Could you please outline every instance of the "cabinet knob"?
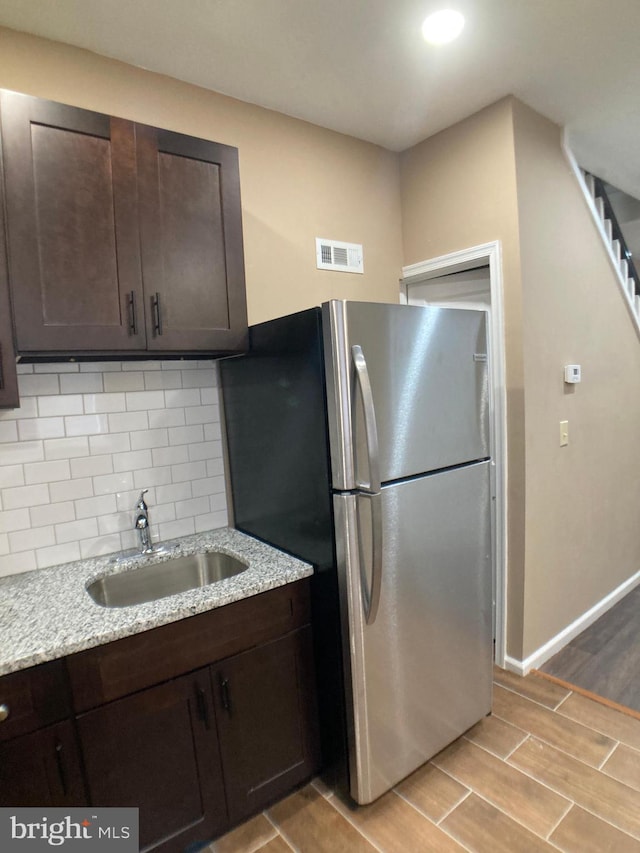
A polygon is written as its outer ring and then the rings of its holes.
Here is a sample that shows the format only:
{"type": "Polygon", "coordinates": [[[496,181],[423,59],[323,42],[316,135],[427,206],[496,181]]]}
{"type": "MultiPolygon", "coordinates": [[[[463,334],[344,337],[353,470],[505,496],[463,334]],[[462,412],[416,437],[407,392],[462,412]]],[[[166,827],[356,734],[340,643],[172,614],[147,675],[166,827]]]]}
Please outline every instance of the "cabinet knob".
{"type": "Polygon", "coordinates": [[[5,721],[9,716],[10,710],[8,705],[3,702],[0,706],[0,722],[5,721]]]}

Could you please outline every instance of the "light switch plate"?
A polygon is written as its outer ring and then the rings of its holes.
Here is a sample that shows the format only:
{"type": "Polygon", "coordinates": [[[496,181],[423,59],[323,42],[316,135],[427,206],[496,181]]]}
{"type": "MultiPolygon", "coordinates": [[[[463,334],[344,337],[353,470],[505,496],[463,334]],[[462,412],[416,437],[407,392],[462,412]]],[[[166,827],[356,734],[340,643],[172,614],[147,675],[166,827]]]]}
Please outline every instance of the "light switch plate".
{"type": "Polygon", "coordinates": [[[568,420],[560,421],[560,446],[567,446],[569,442],[568,427],[568,420]]]}

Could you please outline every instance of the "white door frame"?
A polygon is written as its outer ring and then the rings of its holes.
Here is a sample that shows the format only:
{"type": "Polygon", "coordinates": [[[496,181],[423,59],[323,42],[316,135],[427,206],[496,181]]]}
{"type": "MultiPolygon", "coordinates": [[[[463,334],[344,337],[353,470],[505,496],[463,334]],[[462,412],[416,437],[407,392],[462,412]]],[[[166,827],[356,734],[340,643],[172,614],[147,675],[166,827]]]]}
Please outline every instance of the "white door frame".
{"type": "Polygon", "coordinates": [[[506,656],[507,616],[506,608],[507,594],[507,503],[506,498],[507,464],[506,382],[503,280],[500,241],[494,241],[403,267],[403,277],[400,284],[402,301],[408,301],[408,290],[411,286],[450,273],[466,270],[478,265],[488,265],[490,277],[491,313],[492,333],[490,343],[490,354],[492,393],[491,432],[494,485],[495,513],[494,518],[495,579],[495,663],[504,669],[506,656]]]}

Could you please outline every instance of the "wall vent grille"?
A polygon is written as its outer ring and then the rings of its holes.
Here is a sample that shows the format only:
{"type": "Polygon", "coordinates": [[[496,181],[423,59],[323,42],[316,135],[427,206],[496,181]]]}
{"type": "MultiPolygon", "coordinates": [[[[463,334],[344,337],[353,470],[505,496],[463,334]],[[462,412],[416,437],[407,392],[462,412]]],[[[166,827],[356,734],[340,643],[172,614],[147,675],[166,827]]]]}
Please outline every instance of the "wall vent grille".
{"type": "Polygon", "coordinates": [[[362,245],[320,238],[316,238],[316,248],[317,268],[362,274],[364,270],[363,265],[363,249],[362,245]]]}

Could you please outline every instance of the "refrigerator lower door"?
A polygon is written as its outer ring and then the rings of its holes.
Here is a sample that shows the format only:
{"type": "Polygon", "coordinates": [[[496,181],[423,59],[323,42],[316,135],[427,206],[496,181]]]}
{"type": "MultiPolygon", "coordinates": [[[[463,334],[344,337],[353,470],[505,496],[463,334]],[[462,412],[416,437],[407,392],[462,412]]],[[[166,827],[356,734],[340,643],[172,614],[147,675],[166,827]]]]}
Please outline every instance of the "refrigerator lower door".
{"type": "Polygon", "coordinates": [[[345,662],[351,796],[360,804],[372,802],[487,714],[491,708],[492,658],[492,619],[489,463],[484,462],[383,487],[381,494],[383,553],[379,604],[374,622],[366,624],[366,602],[371,583],[370,496],[334,495],[345,662]]]}

